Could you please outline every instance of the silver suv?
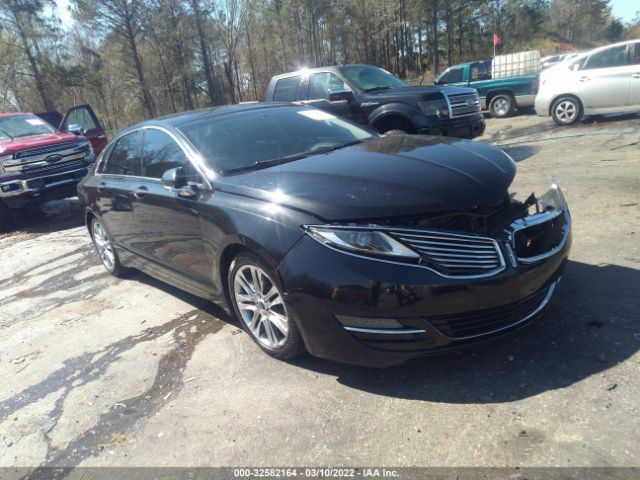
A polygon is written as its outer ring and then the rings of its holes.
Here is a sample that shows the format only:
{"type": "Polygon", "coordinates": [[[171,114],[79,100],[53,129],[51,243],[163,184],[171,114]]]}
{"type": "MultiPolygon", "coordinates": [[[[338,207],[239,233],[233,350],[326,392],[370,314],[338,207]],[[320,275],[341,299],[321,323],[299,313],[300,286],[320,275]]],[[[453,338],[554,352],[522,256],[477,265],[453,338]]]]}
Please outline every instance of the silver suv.
{"type": "Polygon", "coordinates": [[[535,100],[535,110],[539,116],[551,116],[558,125],[571,125],[586,115],[616,113],[632,111],[640,111],[640,39],[636,39],[598,48],[564,61],[546,70],[541,73],[539,90],[535,100]]]}

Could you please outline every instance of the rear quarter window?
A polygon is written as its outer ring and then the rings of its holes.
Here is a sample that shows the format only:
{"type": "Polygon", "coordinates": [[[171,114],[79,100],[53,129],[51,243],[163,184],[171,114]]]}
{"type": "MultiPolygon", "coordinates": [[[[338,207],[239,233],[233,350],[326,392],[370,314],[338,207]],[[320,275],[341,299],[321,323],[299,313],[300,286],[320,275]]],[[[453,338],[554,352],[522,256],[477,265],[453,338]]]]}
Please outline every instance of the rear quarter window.
{"type": "Polygon", "coordinates": [[[118,139],[110,149],[102,173],[106,174],[135,176],[139,175],[139,160],[140,132],[136,131],[125,135],[118,139]]]}
{"type": "Polygon", "coordinates": [[[279,102],[291,102],[299,100],[298,95],[300,80],[301,76],[294,76],[292,77],[283,78],[277,81],[274,92],[273,100],[279,102]]]}

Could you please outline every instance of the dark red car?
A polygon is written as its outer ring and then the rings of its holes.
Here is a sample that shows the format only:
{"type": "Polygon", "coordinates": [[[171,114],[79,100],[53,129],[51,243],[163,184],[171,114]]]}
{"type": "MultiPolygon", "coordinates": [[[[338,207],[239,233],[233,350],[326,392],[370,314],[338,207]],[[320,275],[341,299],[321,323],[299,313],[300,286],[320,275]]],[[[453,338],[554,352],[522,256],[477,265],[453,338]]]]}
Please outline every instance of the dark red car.
{"type": "Polygon", "coordinates": [[[75,195],[77,182],[87,174],[96,157],[107,143],[107,138],[104,130],[89,104],[71,108],[64,116],[57,112],[49,112],[36,115],[31,113],[12,113],[0,114],[0,230],[8,224],[12,210],[20,209],[47,201],[75,195]]]}

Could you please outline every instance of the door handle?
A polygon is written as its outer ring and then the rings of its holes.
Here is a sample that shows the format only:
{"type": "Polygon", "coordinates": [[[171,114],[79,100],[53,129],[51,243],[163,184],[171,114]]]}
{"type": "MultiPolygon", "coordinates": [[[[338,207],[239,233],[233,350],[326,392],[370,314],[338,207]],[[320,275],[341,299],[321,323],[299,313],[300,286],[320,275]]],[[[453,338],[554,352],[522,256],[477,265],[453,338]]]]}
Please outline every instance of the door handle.
{"type": "Polygon", "coordinates": [[[586,76],[583,76],[578,79],[582,82],[586,82],[590,81],[590,77],[586,76]]]}
{"type": "Polygon", "coordinates": [[[148,188],[145,186],[141,186],[137,188],[138,189],[134,192],[134,196],[139,199],[145,196],[146,193],[148,193],[148,188]]]}
{"type": "Polygon", "coordinates": [[[101,192],[105,189],[106,185],[106,183],[104,182],[100,182],[98,185],[97,189],[100,193],[101,192]]]}
{"type": "Polygon", "coordinates": [[[632,74],[632,78],[640,79],[640,72],[635,72],[637,73],[632,74]]]}

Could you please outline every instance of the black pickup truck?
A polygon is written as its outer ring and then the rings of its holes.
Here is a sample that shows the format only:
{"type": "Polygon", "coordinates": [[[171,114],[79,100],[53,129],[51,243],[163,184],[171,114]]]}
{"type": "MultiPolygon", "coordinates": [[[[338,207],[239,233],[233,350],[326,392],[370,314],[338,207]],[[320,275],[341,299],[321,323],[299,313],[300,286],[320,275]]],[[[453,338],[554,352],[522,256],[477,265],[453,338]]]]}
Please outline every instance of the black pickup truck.
{"type": "Polygon", "coordinates": [[[266,92],[266,102],[293,102],[315,107],[361,124],[368,124],[382,134],[392,131],[468,138],[473,138],[483,134],[485,127],[485,121],[480,109],[479,97],[475,89],[463,87],[425,86],[410,86],[387,71],[371,65],[345,65],[302,70],[276,76],[271,79],[266,92]]]}

